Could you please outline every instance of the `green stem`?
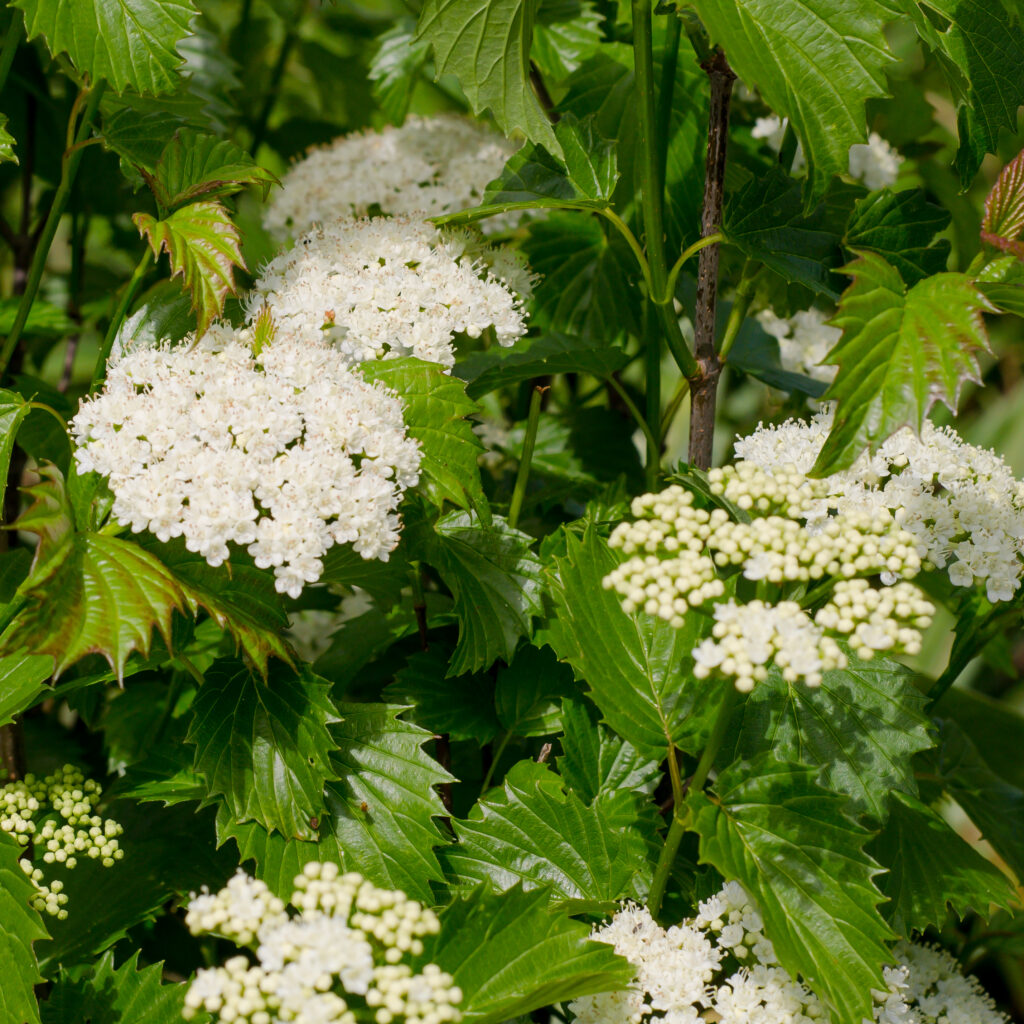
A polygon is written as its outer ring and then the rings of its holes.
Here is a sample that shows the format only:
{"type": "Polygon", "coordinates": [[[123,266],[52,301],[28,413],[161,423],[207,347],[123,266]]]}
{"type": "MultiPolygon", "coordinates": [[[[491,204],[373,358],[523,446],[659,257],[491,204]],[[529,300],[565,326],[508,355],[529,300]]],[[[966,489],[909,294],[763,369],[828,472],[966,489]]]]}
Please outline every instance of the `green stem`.
{"type": "Polygon", "coordinates": [[[678,57],[682,28],[681,19],[673,12],[669,17],[667,27],[657,110],[658,116],[657,130],[658,152],[658,166],[661,182],[665,182],[668,142],[671,132],[673,98],[678,68],[678,57]]]}
{"type": "Polygon", "coordinates": [[[639,427],[643,432],[648,445],[660,449],[660,445],[657,439],[640,410],[619,381],[613,375],[609,375],[606,379],[617,393],[639,427]]]}
{"type": "Polygon", "coordinates": [[[627,224],[610,208],[604,208],[595,211],[614,225],[629,246],[635,257],[641,270],[645,285],[649,293],[652,293],[652,288],[650,267],[639,242],[627,224]]]}
{"type": "Polygon", "coordinates": [[[719,360],[724,363],[739,332],[745,320],[753,295],[754,278],[747,275],[745,266],[743,275],[737,288],[732,306],[719,345],[719,360]]]}
{"type": "Polygon", "coordinates": [[[106,366],[113,344],[139,288],[142,280],[149,267],[151,255],[147,247],[124,289],[112,317],[100,349],[94,371],[90,392],[94,392],[102,382],[105,374],[106,366]]]}
{"type": "Polygon", "coordinates": [[[59,423],[64,434],[69,437],[68,425],[64,418],[53,407],[41,402],[31,401],[27,404],[29,408],[45,412],[52,417],[59,423]]]}
{"type": "Polygon", "coordinates": [[[413,606],[420,642],[421,650],[425,652],[429,650],[427,618],[427,611],[423,586],[422,567],[418,561],[411,561],[410,566],[410,576],[413,600],[413,606]]]}
{"type": "Polygon", "coordinates": [[[686,829],[683,819],[679,815],[679,809],[675,809],[664,844],[660,853],[648,898],[647,905],[652,916],[657,918],[662,905],[673,865],[686,829]]]}
{"type": "Polygon", "coordinates": [[[288,26],[276,61],[272,69],[266,94],[254,127],[250,153],[254,158],[265,137],[271,113],[278,98],[280,84],[292,49],[297,39],[298,23],[288,26]]]}
{"type": "Polygon", "coordinates": [[[0,51],[0,91],[4,87],[18,47],[24,36],[24,23],[19,11],[11,9],[11,18],[4,36],[2,47],[0,51]]]}
{"type": "Polygon", "coordinates": [[[501,740],[495,752],[484,778],[481,788],[481,796],[486,793],[490,786],[499,761],[505,750],[511,738],[511,732],[505,732],[502,736],[501,740]]]}
{"type": "MultiPolygon", "coordinates": [[[[42,278],[50,248],[67,204],[84,150],[78,147],[72,153],[66,153],[63,161],[61,178],[42,232],[35,249],[26,282],[13,325],[0,351],[0,378],[5,373],[25,327],[42,278]]],[[[75,143],[85,140],[95,116],[106,84],[103,79],[91,87],[86,106],[76,133],[75,143]]]]}
{"type": "Polygon", "coordinates": [[[717,244],[725,241],[725,236],[719,231],[705,237],[700,238],[684,250],[673,266],[669,274],[668,283],[664,300],[667,304],[673,298],[679,273],[688,260],[708,245],[717,244]]]}
{"type": "Polygon", "coordinates": [[[674,419],[683,401],[689,392],[689,381],[683,378],[680,382],[662,417],[660,425],[660,436],[663,444],[674,419]]]}
{"type": "Polygon", "coordinates": [[[686,785],[687,792],[702,790],[718,753],[727,731],[732,711],[739,693],[731,683],[726,683],[726,689],[708,740],[694,773],[686,785]]]}
{"type": "Polygon", "coordinates": [[[508,524],[513,528],[517,527],[527,486],[536,439],[543,395],[549,389],[546,387],[535,387],[531,397],[526,430],[524,441],[508,515],[508,524]]]}
{"type": "Polygon", "coordinates": [[[643,335],[646,366],[646,423],[648,427],[646,438],[645,480],[648,491],[654,491],[660,466],[661,448],[658,435],[660,426],[661,406],[661,339],[654,327],[655,314],[650,301],[645,301],[643,309],[643,335]]]}

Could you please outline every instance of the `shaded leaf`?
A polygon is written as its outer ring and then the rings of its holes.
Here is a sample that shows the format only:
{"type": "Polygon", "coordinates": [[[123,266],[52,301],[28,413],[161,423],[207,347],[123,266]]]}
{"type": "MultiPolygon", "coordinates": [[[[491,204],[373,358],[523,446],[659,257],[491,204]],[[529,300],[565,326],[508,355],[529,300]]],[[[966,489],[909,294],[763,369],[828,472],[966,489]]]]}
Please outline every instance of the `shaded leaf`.
{"type": "Polygon", "coordinates": [[[423,957],[450,973],[464,994],[461,1010],[465,1024],[500,1024],[536,1009],[589,994],[623,989],[633,980],[633,967],[616,955],[610,945],[589,940],[590,926],[548,910],[548,895],[543,889],[526,892],[517,886],[502,894],[494,893],[484,886],[456,899],[441,911],[441,933],[428,947],[423,957]]]}
{"type": "Polygon", "coordinates": [[[843,336],[824,361],[839,366],[839,372],[824,397],[837,403],[834,422],[811,473],[822,476],[848,467],[865,448],[873,449],[902,426],[909,425],[919,431],[928,410],[939,400],[955,413],[960,389],[964,380],[978,380],[977,353],[989,350],[981,313],[994,309],[970,278],[960,273],[941,273],[922,280],[908,289],[896,269],[875,253],[864,252],[847,270],[854,282],[844,293],[833,324],[843,329],[843,336]]]}
{"type": "Polygon", "coordinates": [[[815,769],[780,762],[769,752],[750,762],[738,762],[719,775],[712,794],[694,793],[688,799],[694,829],[700,834],[700,861],[712,864],[726,879],[739,881],[757,904],[780,964],[793,976],[801,975],[842,1021],[854,1021],[872,1017],[872,989],[886,990],[880,968],[891,960],[886,943],[892,935],[876,908],[883,898],[872,879],[881,869],[863,849],[870,834],[844,815],[844,799],[816,785],[815,769]]]}
{"type": "Polygon", "coordinates": [[[197,12],[191,0],[13,0],[12,5],[24,11],[28,39],[43,34],[52,55],[67,53],[75,67],[94,82],[104,78],[119,94],[130,88],[140,93],[159,94],[175,89],[183,59],[177,48],[189,31],[189,23],[197,12]]]}
{"type": "Polygon", "coordinates": [[[39,1015],[34,990],[34,985],[43,980],[38,967],[33,945],[47,936],[41,917],[30,905],[35,888],[20,866],[19,860],[22,848],[5,833],[0,832],[0,1024],[39,1024],[39,1015]]]}
{"type": "Polygon", "coordinates": [[[323,557],[324,568],[319,583],[361,588],[372,597],[379,606],[388,609],[400,601],[403,589],[409,585],[411,568],[403,556],[401,548],[391,553],[387,563],[377,559],[365,559],[347,545],[333,545],[323,557]]]}
{"type": "Polygon", "coordinates": [[[502,728],[507,732],[521,737],[552,736],[561,729],[562,698],[575,693],[577,689],[571,669],[558,661],[550,648],[524,645],[516,652],[512,665],[499,669],[495,694],[495,708],[502,728]]]}
{"type": "Polygon", "coordinates": [[[16,164],[19,162],[15,151],[15,140],[7,128],[8,119],[6,115],[0,114],[0,163],[9,162],[16,164]]]}
{"type": "Polygon", "coordinates": [[[329,695],[330,684],[304,667],[299,673],[278,665],[266,680],[252,674],[248,668],[234,661],[221,661],[208,670],[192,706],[193,716],[187,739],[196,746],[195,769],[205,777],[209,796],[223,795],[237,823],[254,820],[291,838],[314,839],[317,830],[309,822],[323,814],[325,781],[339,777],[329,757],[335,746],[327,726],[339,719],[329,695]]]}
{"type": "Polygon", "coordinates": [[[593,54],[602,43],[601,14],[590,0],[541,0],[534,26],[534,37],[530,52],[531,59],[545,77],[557,81],[563,79],[578,67],[581,60],[593,54]]]}
{"type": "Polygon", "coordinates": [[[428,43],[416,40],[415,25],[408,19],[402,19],[399,23],[390,28],[378,37],[378,48],[369,66],[368,76],[373,85],[373,93],[390,123],[401,124],[408,112],[413,90],[426,63],[429,49],[428,43]]]}
{"type": "Polygon", "coordinates": [[[160,801],[166,806],[192,801],[201,802],[207,795],[206,780],[194,770],[194,752],[188,745],[177,741],[168,741],[151,748],[146,757],[130,766],[124,775],[111,788],[110,793],[140,801],[160,801]]]}
{"type": "Polygon", "coordinates": [[[201,334],[222,311],[226,297],[235,293],[234,267],[246,268],[240,250],[240,235],[227,210],[218,201],[201,201],[177,210],[159,222],[149,214],[139,213],[133,215],[133,220],[141,235],[145,237],[155,257],[165,250],[169,258],[173,277],[181,275],[184,288],[191,294],[192,306],[197,316],[197,331],[201,334]]]}
{"type": "Polygon", "coordinates": [[[21,394],[5,389],[0,389],[0,502],[4,497],[8,480],[10,463],[18,430],[31,410],[29,404],[21,394]]]}

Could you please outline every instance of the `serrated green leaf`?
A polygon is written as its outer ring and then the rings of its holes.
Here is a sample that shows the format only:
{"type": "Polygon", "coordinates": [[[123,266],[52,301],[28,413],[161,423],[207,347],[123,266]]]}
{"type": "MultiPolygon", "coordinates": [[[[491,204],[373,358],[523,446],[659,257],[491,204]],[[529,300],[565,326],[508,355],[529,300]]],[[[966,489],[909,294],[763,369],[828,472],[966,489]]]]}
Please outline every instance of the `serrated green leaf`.
{"type": "Polygon", "coordinates": [[[953,720],[979,751],[984,761],[996,774],[1018,788],[1024,789],[1024,763],[1019,755],[1024,746],[1024,717],[1009,703],[992,698],[976,691],[955,687],[943,694],[941,706],[943,713],[953,720]]]}
{"type": "Polygon", "coordinates": [[[431,526],[417,509],[411,508],[405,514],[405,537],[410,552],[435,568],[454,597],[453,610],[459,622],[459,641],[449,667],[449,675],[464,675],[488,668],[498,657],[510,662],[521,637],[529,633],[533,616],[540,613],[541,563],[531,548],[531,538],[497,516],[489,526],[470,513],[452,511],[431,526]]]}
{"type": "Polygon", "coordinates": [[[20,866],[19,860],[22,848],[5,833],[0,832],[0,1024],[39,1024],[39,1015],[34,990],[35,984],[43,980],[39,970],[33,944],[48,937],[40,915],[29,905],[35,888],[20,866]]]}
{"type": "Polygon", "coordinates": [[[651,795],[662,775],[657,762],[643,757],[634,747],[600,722],[590,703],[579,699],[565,699],[562,703],[562,732],[561,743],[564,755],[556,759],[557,767],[567,786],[587,804],[604,795],[624,791],[651,795]]]}
{"type": "Polygon", "coordinates": [[[770,749],[781,760],[823,768],[822,781],[833,791],[849,795],[851,809],[879,821],[885,820],[893,793],[917,794],[911,757],[933,745],[925,712],[926,699],[913,684],[910,671],[882,658],[866,663],[850,654],[848,669],[825,672],[820,688],[785,683],[774,668],[744,701],[733,725],[738,729],[733,755],[749,760],[770,749]]]}
{"type": "Polygon", "coordinates": [[[124,776],[111,787],[111,794],[141,801],[159,801],[168,806],[191,801],[200,802],[205,798],[207,792],[205,779],[194,771],[194,752],[188,745],[177,741],[168,741],[151,748],[147,756],[129,767],[124,776]]]}
{"type": "Polygon", "coordinates": [[[822,788],[815,782],[816,769],[780,762],[769,752],[750,762],[740,762],[718,775],[712,795],[693,793],[687,800],[693,827],[700,835],[700,862],[710,863],[727,879],[740,881],[757,905],[781,965],[794,976],[801,975],[843,1022],[872,1017],[872,989],[885,990],[880,968],[891,960],[886,942],[893,936],[876,908],[883,898],[872,879],[881,869],[863,849],[870,834],[844,815],[845,799],[822,788]]]}
{"type": "Polygon", "coordinates": [[[624,350],[599,339],[590,340],[554,333],[547,333],[538,337],[525,337],[509,347],[499,347],[472,353],[456,365],[454,373],[467,382],[465,391],[473,398],[479,398],[503,386],[559,373],[586,373],[601,377],[607,376],[626,365],[630,358],[624,350]]]}
{"type": "Polygon", "coordinates": [[[449,677],[447,671],[452,652],[451,647],[431,641],[430,650],[414,654],[396,674],[394,682],[385,688],[384,695],[390,703],[412,705],[404,717],[435,734],[448,734],[452,740],[473,740],[481,744],[489,742],[496,736],[500,727],[494,704],[495,682],[489,675],[449,677]]]}
{"type": "Polygon", "coordinates": [[[592,55],[602,43],[601,14],[590,0],[541,0],[534,26],[534,37],[530,52],[531,59],[546,79],[560,81],[577,69],[582,60],[592,55]]]}
{"type": "Polygon", "coordinates": [[[551,588],[555,608],[545,638],[561,659],[570,663],[578,680],[586,684],[605,721],[645,757],[662,761],[671,743],[684,750],[699,750],[722,691],[715,683],[693,679],[690,652],[699,642],[703,619],[692,615],[684,628],[678,630],[654,616],[625,614],[614,592],[603,589],[602,580],[619,562],[593,526],[588,525],[581,539],[565,532],[566,555],[555,558],[551,588]]]}
{"type": "Polygon", "coordinates": [[[0,657],[0,726],[8,724],[20,713],[33,705],[39,694],[45,691],[44,683],[50,678],[53,670],[53,659],[45,655],[21,653],[0,657]]]}
{"type": "Polygon", "coordinates": [[[1024,242],[1019,241],[1024,228],[1024,150],[1018,156],[1003,168],[995,184],[986,198],[981,228],[981,237],[986,243],[1024,259],[1024,242]]]}
{"type": "Polygon", "coordinates": [[[919,760],[929,782],[937,782],[963,809],[986,839],[1019,879],[1024,878],[1024,850],[1019,839],[1024,832],[1024,792],[998,776],[984,761],[975,745],[953,721],[943,720],[940,724],[939,743],[934,749],[922,755],[919,760]]]}
{"type": "Polygon", "coordinates": [[[444,847],[438,854],[453,887],[468,889],[483,880],[501,892],[521,883],[525,889],[551,886],[551,895],[562,901],[611,902],[648,887],[651,874],[645,874],[644,840],[640,832],[623,822],[620,806],[606,813],[606,807],[624,800],[636,819],[632,794],[624,792],[604,797],[587,806],[576,794],[563,788],[563,781],[550,767],[528,760],[519,762],[507,773],[501,790],[492,790],[475,805],[467,819],[452,821],[458,843],[444,847]]]}
{"type": "Polygon", "coordinates": [[[5,389],[0,389],[0,502],[4,498],[8,477],[8,472],[18,430],[31,410],[29,404],[21,394],[5,389]]]}
{"type": "Polygon", "coordinates": [[[403,590],[410,584],[410,566],[403,556],[401,548],[391,553],[387,563],[376,559],[365,559],[352,549],[352,545],[333,545],[323,557],[324,568],[320,577],[319,583],[359,588],[371,596],[381,608],[390,608],[401,600],[403,590]]]}
{"type": "Polygon", "coordinates": [[[279,182],[276,176],[260,166],[243,150],[228,140],[189,128],[179,128],[163,150],[153,173],[146,178],[163,209],[172,210],[200,199],[211,200],[231,195],[248,184],[259,184],[265,200],[272,185],[279,182]]]}
{"type": "Polygon", "coordinates": [[[571,669],[558,661],[550,648],[524,645],[516,653],[511,665],[499,670],[495,695],[495,708],[502,727],[508,733],[523,737],[552,736],[561,729],[562,698],[575,694],[577,690],[571,669]]]}
{"type": "Polygon", "coordinates": [[[333,861],[347,870],[357,870],[377,885],[399,889],[428,904],[435,902],[430,883],[444,880],[434,849],[444,838],[433,820],[446,814],[434,787],[452,779],[421,747],[432,734],[398,717],[403,709],[388,704],[338,704],[342,720],[330,728],[337,748],[331,758],[340,781],[328,783],[325,791],[326,813],[319,822],[319,842],[303,842],[269,833],[257,824],[234,824],[223,809],[218,817],[218,841],[236,840],[242,860],[255,860],[255,874],[284,897],[290,893],[292,880],[308,860],[333,861]]]}
{"type": "Polygon", "coordinates": [[[27,36],[31,39],[43,34],[52,55],[67,53],[77,70],[94,81],[105,80],[120,94],[129,88],[144,94],[160,94],[174,89],[179,79],[177,72],[184,60],[176,48],[189,32],[189,23],[198,12],[190,0],[13,0],[12,5],[24,11],[27,36]]]}
{"type": "Polygon", "coordinates": [[[845,261],[841,245],[843,230],[857,199],[864,195],[862,188],[835,182],[809,215],[804,213],[800,185],[776,165],[767,173],[756,176],[727,204],[724,214],[723,231],[727,239],[749,258],[763,263],[789,282],[802,284],[817,293],[836,300],[844,284],[838,273],[845,261]]]}
{"type": "Polygon", "coordinates": [[[423,956],[453,975],[454,983],[463,990],[462,1012],[464,1024],[498,1024],[554,1003],[562,1003],[581,996],[623,989],[631,983],[634,969],[606,944],[589,940],[589,926],[548,910],[548,895],[543,889],[526,892],[517,886],[499,895],[482,886],[471,893],[456,899],[441,912],[441,932],[423,956]]]}
{"type": "Polygon", "coordinates": [[[15,151],[16,141],[7,129],[8,119],[6,115],[0,114],[0,163],[9,162],[16,164],[19,162],[15,151]]]}
{"type": "Polygon", "coordinates": [[[965,380],[978,380],[977,353],[989,350],[981,313],[994,309],[970,278],[960,273],[944,273],[925,278],[908,289],[896,269],[877,254],[865,252],[845,270],[855,279],[842,297],[833,325],[843,328],[843,336],[824,361],[840,368],[824,398],[836,402],[835,420],[811,473],[820,476],[847,468],[866,447],[872,450],[902,426],[909,425],[919,431],[927,412],[937,400],[956,413],[960,387],[965,380]]]}
{"type": "Polygon", "coordinates": [[[534,23],[540,0],[428,0],[422,7],[417,36],[433,48],[437,78],[448,73],[456,76],[475,114],[489,109],[506,136],[520,130],[531,141],[541,143],[558,157],[563,153],[550,123],[529,83],[529,62],[534,23]]]}
{"type": "MultiPolygon", "coordinates": [[[[108,951],[86,972],[77,977],[61,971],[46,1001],[40,1005],[42,1024],[175,1024],[180,1023],[187,987],[186,983],[162,984],[162,964],[153,964],[140,969],[138,963],[139,953],[137,949],[126,962],[114,969],[114,952],[108,951]]],[[[209,1016],[201,1013],[200,1024],[209,1016]]]]}
{"type": "Polygon", "coordinates": [[[950,213],[929,201],[921,190],[913,189],[895,193],[885,190],[872,193],[857,203],[846,227],[843,243],[849,250],[874,252],[894,266],[906,283],[911,286],[923,278],[945,271],[951,247],[947,239],[935,240],[935,235],[946,228],[950,221],[950,213]]]}
{"type": "Polygon", "coordinates": [[[218,201],[200,201],[175,211],[161,221],[144,212],[133,215],[133,220],[141,235],[145,237],[155,257],[165,250],[169,258],[173,277],[181,275],[184,288],[191,294],[192,306],[197,316],[197,331],[201,334],[214,319],[221,314],[227,295],[235,293],[234,268],[246,269],[241,252],[239,232],[225,207],[218,201]]]}
{"type": "Polygon", "coordinates": [[[561,119],[554,130],[564,153],[561,160],[554,156],[542,145],[526,145],[509,159],[500,177],[488,185],[480,206],[464,212],[451,214],[437,220],[438,224],[465,224],[499,213],[522,209],[542,208],[607,209],[618,178],[615,143],[601,137],[595,129],[593,115],[580,122],[570,113],[561,119]]]}
{"type": "Polygon", "coordinates": [[[335,745],[327,726],[338,721],[337,711],[329,696],[330,684],[304,667],[298,673],[277,665],[266,680],[252,674],[247,667],[235,661],[220,661],[208,670],[192,706],[193,718],[186,740],[196,745],[195,770],[206,778],[209,797],[223,796],[236,822],[253,820],[288,837],[312,840],[318,831],[309,821],[324,814],[324,783],[339,776],[329,757],[335,745]]]}
{"type": "Polygon", "coordinates": [[[892,801],[890,817],[885,827],[871,844],[871,852],[889,871],[880,879],[879,888],[891,902],[882,909],[895,929],[909,939],[911,930],[923,932],[929,926],[940,928],[945,924],[949,907],[961,918],[971,909],[987,919],[991,904],[1008,909],[1015,901],[1014,888],[1009,879],[954,831],[939,814],[912,797],[897,793],[892,801]]]}
{"type": "Polygon", "coordinates": [[[970,184],[986,152],[995,153],[1001,128],[1016,132],[1018,108],[1024,103],[1024,79],[1019,72],[1024,60],[1024,46],[1017,17],[1013,17],[1002,3],[985,3],[981,0],[902,0],[900,7],[938,59],[957,104],[957,124],[960,144],[955,163],[964,190],[970,184]]]}
{"type": "Polygon", "coordinates": [[[184,124],[178,115],[167,111],[141,110],[122,105],[118,99],[105,95],[101,108],[103,115],[100,136],[104,146],[120,157],[122,169],[135,188],[141,187],[143,180],[141,172],[154,172],[161,154],[174,135],[184,124]]]}
{"type": "MultiPolygon", "coordinates": [[[[33,304],[24,329],[26,335],[56,338],[67,335],[76,329],[76,325],[68,316],[66,310],[55,304],[38,299],[33,304]]],[[[0,333],[8,334],[13,326],[20,302],[18,298],[13,297],[0,300],[0,333]]]]}
{"type": "Polygon", "coordinates": [[[416,39],[415,25],[410,19],[403,19],[378,37],[378,48],[369,66],[368,77],[373,84],[372,90],[384,113],[391,123],[400,124],[407,115],[414,88],[427,61],[429,45],[416,39]]]}
{"type": "Polygon", "coordinates": [[[410,357],[397,359],[365,362],[360,367],[367,380],[380,381],[401,395],[408,435],[420,442],[423,451],[421,488],[439,509],[447,500],[462,508],[486,509],[487,505],[482,489],[477,460],[483,449],[466,417],[478,412],[480,407],[466,395],[465,386],[458,378],[445,373],[439,365],[410,357]]]}
{"type": "Polygon", "coordinates": [[[849,146],[866,141],[865,101],[887,95],[885,71],[895,62],[883,30],[894,14],[890,4],[879,0],[840,2],[824,0],[692,0],[713,41],[722,45],[732,67],[747,86],[757,89],[777,115],[790,118],[808,160],[808,202],[822,195],[833,175],[847,173],[849,146]]]}

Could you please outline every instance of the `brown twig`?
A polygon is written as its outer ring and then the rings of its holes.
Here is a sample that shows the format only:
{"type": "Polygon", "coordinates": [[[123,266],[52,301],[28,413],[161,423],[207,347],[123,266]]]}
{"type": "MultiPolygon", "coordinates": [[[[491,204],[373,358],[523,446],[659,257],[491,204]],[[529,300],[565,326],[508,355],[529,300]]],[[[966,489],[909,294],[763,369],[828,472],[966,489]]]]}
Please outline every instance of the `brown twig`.
{"type": "MultiPolygon", "coordinates": [[[[688,461],[697,468],[708,469],[711,463],[718,381],[721,373],[721,363],[715,348],[715,333],[719,256],[719,244],[712,244],[702,249],[699,254],[697,292],[695,314],[695,355],[700,371],[699,379],[691,383],[691,405],[688,461]]],[[[717,50],[701,63],[710,80],[710,104],[705,184],[702,213],[701,237],[705,237],[718,231],[721,225],[731,93],[735,75],[722,52],[717,50]]]]}
{"type": "Polygon", "coordinates": [[[2,766],[2,778],[4,782],[12,782],[23,778],[26,770],[23,728],[20,719],[0,727],[0,766],[2,766]]]}

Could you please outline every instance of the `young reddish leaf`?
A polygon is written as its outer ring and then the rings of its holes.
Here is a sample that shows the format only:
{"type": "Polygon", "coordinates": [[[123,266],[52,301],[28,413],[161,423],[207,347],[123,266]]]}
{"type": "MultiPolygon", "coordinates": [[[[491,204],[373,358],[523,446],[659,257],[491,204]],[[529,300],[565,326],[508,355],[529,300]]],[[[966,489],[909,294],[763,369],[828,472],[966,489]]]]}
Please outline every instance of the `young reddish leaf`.
{"type": "Polygon", "coordinates": [[[995,247],[1024,259],[1024,243],[1019,237],[1024,229],[1024,150],[1016,158],[1004,167],[986,200],[981,229],[981,240],[995,247]]]}
{"type": "Polygon", "coordinates": [[[241,252],[239,232],[225,207],[218,201],[201,201],[177,210],[160,222],[147,213],[134,214],[133,220],[139,231],[147,240],[156,258],[165,250],[169,257],[173,276],[181,275],[185,287],[191,294],[193,308],[197,316],[197,333],[201,334],[221,312],[227,295],[235,293],[234,267],[246,268],[241,252]]]}

